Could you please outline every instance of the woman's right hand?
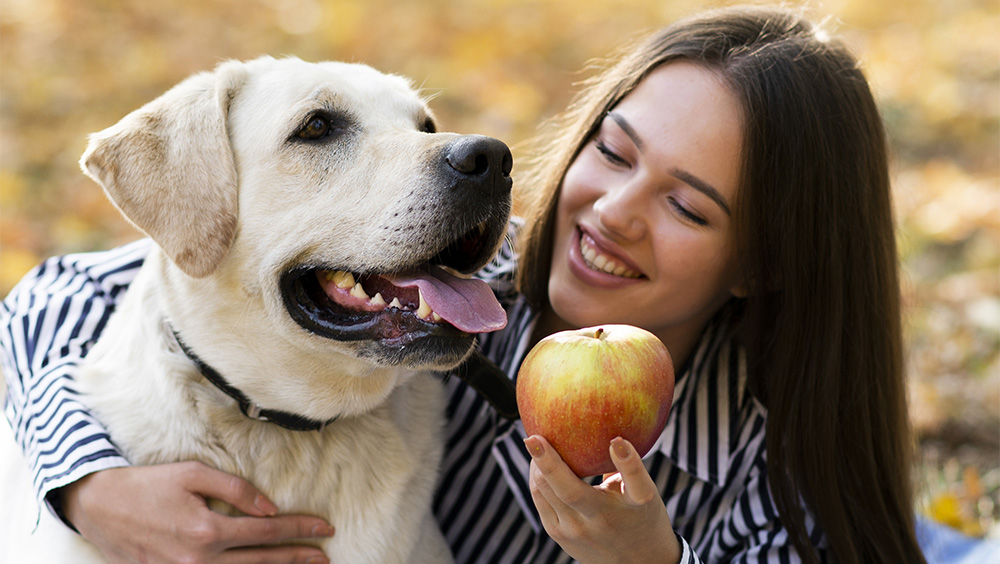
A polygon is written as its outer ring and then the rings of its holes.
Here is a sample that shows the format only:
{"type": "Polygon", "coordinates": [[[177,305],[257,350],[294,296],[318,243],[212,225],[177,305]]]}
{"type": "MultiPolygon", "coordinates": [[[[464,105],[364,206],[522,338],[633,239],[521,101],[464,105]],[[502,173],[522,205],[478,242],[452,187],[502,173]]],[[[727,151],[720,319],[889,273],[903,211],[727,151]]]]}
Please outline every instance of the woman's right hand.
{"type": "Polygon", "coordinates": [[[303,545],[278,544],[298,539],[330,537],[333,533],[332,527],[320,518],[302,515],[277,515],[278,508],[255,487],[243,479],[196,462],[181,462],[160,465],[113,468],[93,473],[61,489],[65,515],[84,537],[97,546],[111,563],[273,563],[329,563],[328,559],[319,548],[303,545]],[[229,517],[211,510],[206,501],[210,498],[228,503],[249,516],[229,517]]]}

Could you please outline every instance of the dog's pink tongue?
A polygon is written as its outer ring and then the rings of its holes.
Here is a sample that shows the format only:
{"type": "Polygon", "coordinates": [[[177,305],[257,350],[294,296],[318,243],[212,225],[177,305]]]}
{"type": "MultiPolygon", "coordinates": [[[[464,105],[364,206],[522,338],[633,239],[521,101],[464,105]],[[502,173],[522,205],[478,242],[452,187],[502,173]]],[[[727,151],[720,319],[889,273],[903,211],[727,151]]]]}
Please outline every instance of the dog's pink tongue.
{"type": "Polygon", "coordinates": [[[432,310],[458,329],[468,333],[480,333],[498,330],[506,326],[507,320],[506,314],[488,285],[480,279],[465,279],[454,276],[437,267],[431,267],[430,271],[406,275],[394,276],[390,278],[391,283],[400,287],[417,287],[432,310]]]}

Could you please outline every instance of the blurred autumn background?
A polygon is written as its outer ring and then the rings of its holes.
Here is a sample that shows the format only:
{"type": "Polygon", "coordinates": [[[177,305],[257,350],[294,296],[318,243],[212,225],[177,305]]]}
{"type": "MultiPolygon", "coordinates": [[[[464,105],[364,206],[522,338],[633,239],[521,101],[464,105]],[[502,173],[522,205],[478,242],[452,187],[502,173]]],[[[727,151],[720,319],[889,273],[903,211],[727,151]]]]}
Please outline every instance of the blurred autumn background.
{"type": "MultiPolygon", "coordinates": [[[[606,55],[623,40],[692,12],[692,2],[677,0],[433,0],[421,2],[377,0],[0,0],[0,295],[5,295],[28,270],[48,255],[105,248],[140,237],[107,202],[98,186],[83,176],[77,164],[88,133],[103,129],[194,71],[213,68],[221,59],[290,54],[309,60],[337,59],[361,62],[411,77],[429,95],[443,129],[496,136],[514,146],[515,159],[539,123],[566,105],[574,84],[587,76],[587,62],[606,55]]],[[[883,108],[893,144],[895,187],[905,284],[911,403],[921,454],[919,511],[971,535],[1000,538],[1000,237],[1000,4],[991,0],[826,0],[804,4],[804,11],[844,36],[861,58],[883,108]]]]}

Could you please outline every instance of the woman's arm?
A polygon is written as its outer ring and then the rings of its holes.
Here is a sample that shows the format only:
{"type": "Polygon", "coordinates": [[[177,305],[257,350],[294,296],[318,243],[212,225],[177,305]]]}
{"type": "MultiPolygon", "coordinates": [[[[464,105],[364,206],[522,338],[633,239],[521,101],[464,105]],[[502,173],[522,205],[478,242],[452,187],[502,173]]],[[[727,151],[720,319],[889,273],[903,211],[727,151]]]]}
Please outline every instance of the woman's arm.
{"type": "Polygon", "coordinates": [[[74,385],[73,375],[85,355],[101,333],[116,305],[137,273],[150,247],[149,241],[140,241],[111,251],[99,253],[70,255],[49,259],[34,269],[13,289],[0,306],[0,358],[7,388],[5,414],[28,461],[37,496],[62,517],[59,496],[52,494],[59,488],[73,482],[94,471],[129,465],[109,438],[107,432],[82,403],[74,385]]]}
{"type": "Polygon", "coordinates": [[[96,545],[111,562],[285,562],[327,561],[318,548],[298,545],[262,546],[296,539],[326,537],[334,533],[328,524],[320,518],[298,515],[275,516],[279,509],[247,481],[197,463],[187,462],[133,468],[114,445],[103,426],[93,417],[74,387],[74,373],[104,327],[149,252],[152,243],[144,240],[106,252],[71,255],[49,259],[26,276],[0,305],[0,361],[6,385],[5,413],[28,462],[39,501],[47,502],[56,515],[96,545]],[[249,517],[226,517],[208,509],[206,498],[220,499],[243,511],[249,517]]]}

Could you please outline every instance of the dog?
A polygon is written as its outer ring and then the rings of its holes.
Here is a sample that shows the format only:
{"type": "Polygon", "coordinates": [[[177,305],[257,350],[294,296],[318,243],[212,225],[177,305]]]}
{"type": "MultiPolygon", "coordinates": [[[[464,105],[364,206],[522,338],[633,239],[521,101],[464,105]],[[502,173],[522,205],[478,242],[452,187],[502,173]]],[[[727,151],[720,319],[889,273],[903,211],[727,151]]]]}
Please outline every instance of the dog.
{"type": "MultiPolygon", "coordinates": [[[[77,384],[87,403],[130,461],[138,466],[194,459],[250,480],[286,512],[319,515],[333,524],[337,534],[319,544],[335,562],[428,563],[452,561],[430,509],[443,447],[444,390],[437,372],[454,368],[471,354],[476,334],[503,328],[507,318],[487,285],[469,276],[491,260],[506,232],[511,206],[511,153],[505,144],[490,137],[437,132],[431,109],[407,79],[357,64],[264,57],[244,62],[231,61],[192,76],[107,129],[92,135],[80,163],[124,216],[156,243],[134,282],[82,366],[77,384]]],[[[82,547],[67,561],[82,562],[82,547]]],[[[235,513],[216,501],[213,510],[235,513]]]]}

